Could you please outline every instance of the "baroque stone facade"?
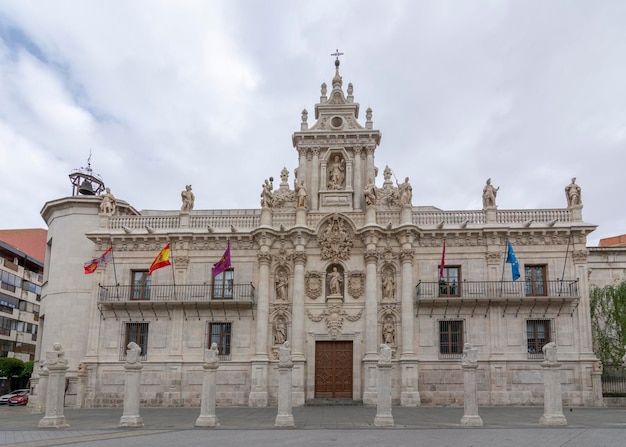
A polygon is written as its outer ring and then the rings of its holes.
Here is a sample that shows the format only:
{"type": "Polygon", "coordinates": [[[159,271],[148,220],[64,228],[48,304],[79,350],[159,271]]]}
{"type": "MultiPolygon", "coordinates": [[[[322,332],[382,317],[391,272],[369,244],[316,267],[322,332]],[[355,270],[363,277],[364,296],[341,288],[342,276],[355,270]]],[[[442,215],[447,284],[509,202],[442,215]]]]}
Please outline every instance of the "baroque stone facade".
{"type": "Polygon", "coordinates": [[[216,342],[220,361],[217,373],[217,405],[267,406],[277,404],[279,349],[288,341],[292,354],[293,405],[317,398],[348,398],[374,405],[377,401],[376,382],[380,344],[389,346],[392,403],[407,406],[462,403],[464,391],[463,371],[458,367],[466,342],[478,349],[477,398],[480,405],[540,404],[543,398],[542,379],[543,344],[556,341],[563,366],[563,400],[568,405],[592,405],[591,373],[594,366],[589,317],[586,235],[596,227],[582,221],[582,204],[546,210],[508,210],[494,200],[482,210],[450,211],[414,205],[413,190],[404,172],[405,183],[393,185],[389,165],[383,170],[383,186],[366,202],[366,184],[377,176],[376,155],[382,134],[373,128],[373,111],[368,109],[362,124],[351,84],[346,95],[337,63],[330,90],[324,83],[314,115],[302,110],[302,124],[292,137],[297,162],[292,191],[287,168],[277,166],[281,184],[274,190],[273,178],[261,181],[261,207],[253,210],[195,210],[139,211],[117,198],[115,214],[101,208],[101,196],[73,196],[45,203],[41,214],[49,226],[49,252],[41,315],[46,320],[38,352],[49,350],[52,340],[63,343],[69,363],[68,404],[78,407],[119,406],[123,403],[125,347],[132,341],[142,347],[142,405],[200,406],[205,351],[216,342]],[[99,256],[112,244],[115,263],[104,263],[91,275],[83,275],[82,261],[99,256]],[[158,251],[170,243],[172,265],[148,275],[147,270],[158,251]],[[210,270],[229,246],[231,267],[214,278],[210,270]],[[522,279],[512,281],[507,249],[509,241],[515,251],[522,279]]]}

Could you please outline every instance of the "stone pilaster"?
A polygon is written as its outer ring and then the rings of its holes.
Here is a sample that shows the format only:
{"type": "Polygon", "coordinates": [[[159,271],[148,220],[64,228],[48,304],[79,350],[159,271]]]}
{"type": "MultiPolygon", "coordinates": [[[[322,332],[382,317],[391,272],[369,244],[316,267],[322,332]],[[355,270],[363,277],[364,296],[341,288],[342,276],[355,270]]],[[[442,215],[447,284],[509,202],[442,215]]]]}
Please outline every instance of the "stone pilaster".
{"type": "Polygon", "coordinates": [[[292,321],[292,329],[291,334],[293,353],[293,361],[295,364],[292,374],[296,376],[295,384],[297,384],[293,392],[293,404],[297,406],[303,406],[305,401],[304,379],[306,359],[304,355],[305,311],[304,313],[305,290],[305,268],[307,256],[303,244],[296,242],[296,250],[294,254],[295,267],[294,268],[294,283],[292,321]]]}
{"type": "Polygon", "coordinates": [[[269,302],[270,267],[271,259],[271,255],[269,252],[270,242],[267,238],[261,237],[261,249],[258,255],[259,265],[259,288],[257,308],[257,318],[255,355],[251,363],[251,383],[252,387],[249,397],[249,406],[254,407],[263,407],[268,405],[268,366],[269,362],[268,351],[269,302]]]}
{"type": "Polygon", "coordinates": [[[65,357],[60,343],[54,343],[53,350],[46,353],[46,365],[49,372],[45,404],[45,415],[39,422],[39,428],[62,428],[70,426],[65,422],[64,411],[64,397],[66,373],[68,369],[68,361],[65,357]]]}
{"type": "Polygon", "coordinates": [[[411,233],[407,231],[406,238],[403,238],[403,247],[400,253],[401,271],[401,310],[402,332],[402,346],[400,359],[401,377],[401,406],[410,407],[414,407],[420,405],[420,395],[418,389],[418,362],[414,350],[415,313],[413,299],[413,271],[412,267],[413,263],[414,251],[411,247],[413,240],[411,233]]]}
{"type": "MultiPolygon", "coordinates": [[[[320,190],[319,165],[319,155],[320,151],[319,147],[314,147],[311,152],[312,152],[312,156],[311,183],[311,202],[310,200],[312,210],[319,210],[319,197],[318,193],[320,190]]],[[[326,185],[324,183],[323,187],[324,191],[326,189],[326,185]]],[[[326,177],[324,176],[324,182],[326,177]]]]}
{"type": "Polygon", "coordinates": [[[378,251],[374,248],[375,244],[367,244],[372,248],[367,248],[365,253],[366,273],[365,295],[366,299],[365,306],[365,354],[363,360],[364,387],[363,398],[363,403],[367,405],[372,405],[376,403],[377,395],[377,368],[378,354],[376,348],[378,336],[377,331],[378,326],[377,317],[377,269],[378,251]]]}
{"type": "Polygon", "coordinates": [[[201,403],[201,413],[195,422],[195,426],[202,427],[219,427],[219,422],[216,413],[216,376],[219,366],[218,351],[217,344],[213,343],[210,349],[205,350],[205,360],[203,365],[204,373],[202,388],[201,403]]]}
{"type": "Polygon", "coordinates": [[[362,209],[364,205],[364,199],[361,193],[363,189],[362,180],[363,182],[362,169],[362,160],[361,156],[362,152],[362,146],[358,145],[354,145],[354,188],[355,192],[354,197],[354,209],[362,209]]]}
{"type": "Polygon", "coordinates": [[[377,413],[374,420],[374,425],[378,427],[391,427],[395,426],[392,414],[391,383],[391,348],[383,343],[380,348],[380,354],[377,366],[377,386],[378,390],[377,409],[377,413]]]}

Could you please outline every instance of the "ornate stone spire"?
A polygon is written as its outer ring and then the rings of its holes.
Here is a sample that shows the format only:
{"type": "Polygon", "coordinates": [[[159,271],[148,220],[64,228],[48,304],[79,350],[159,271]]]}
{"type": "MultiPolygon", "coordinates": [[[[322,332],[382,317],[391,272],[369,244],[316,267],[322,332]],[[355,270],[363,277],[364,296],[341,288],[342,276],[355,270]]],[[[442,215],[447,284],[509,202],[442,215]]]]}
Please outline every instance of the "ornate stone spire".
{"type": "Polygon", "coordinates": [[[334,77],[332,81],[333,89],[337,88],[341,90],[342,84],[342,78],[339,73],[339,69],[340,63],[339,56],[343,55],[343,53],[340,53],[338,49],[337,49],[335,53],[331,54],[331,56],[335,56],[336,57],[335,62],[336,72],[334,77]]]}

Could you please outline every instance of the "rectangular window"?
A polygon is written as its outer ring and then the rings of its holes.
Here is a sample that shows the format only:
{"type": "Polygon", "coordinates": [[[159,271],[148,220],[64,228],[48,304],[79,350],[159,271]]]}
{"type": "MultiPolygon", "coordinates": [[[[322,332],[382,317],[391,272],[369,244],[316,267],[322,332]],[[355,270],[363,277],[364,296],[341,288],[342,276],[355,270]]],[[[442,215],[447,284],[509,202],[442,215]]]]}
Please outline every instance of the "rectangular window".
{"type": "Polygon", "coordinates": [[[524,265],[525,279],[525,292],[527,296],[546,296],[546,265],[524,265]]]}
{"type": "Polygon", "coordinates": [[[439,323],[439,350],[440,358],[460,358],[462,353],[463,343],[463,320],[441,320],[439,323]]]}
{"type": "Polygon", "coordinates": [[[216,276],[213,280],[212,295],[212,299],[233,299],[233,289],[234,271],[233,269],[229,269],[216,276]]]}
{"type": "Polygon", "coordinates": [[[148,270],[135,270],[131,271],[132,277],[131,292],[130,296],[131,300],[149,300],[150,296],[151,276],[149,275],[148,270]]]}
{"type": "Polygon", "coordinates": [[[148,329],[149,323],[143,322],[125,322],[122,326],[123,333],[121,339],[124,343],[121,347],[120,358],[122,361],[126,359],[126,354],[127,346],[130,342],[134,342],[141,347],[141,359],[146,361],[148,348],[148,329]]]}
{"type": "Polygon", "coordinates": [[[208,348],[215,342],[217,345],[220,359],[230,359],[231,351],[231,339],[232,323],[228,322],[211,322],[209,325],[208,348]]]}
{"type": "Polygon", "coordinates": [[[461,277],[461,266],[445,266],[443,271],[444,275],[439,281],[439,296],[459,296],[461,295],[459,286],[461,277]]]}
{"type": "Polygon", "coordinates": [[[527,350],[529,358],[543,358],[543,353],[542,349],[544,345],[551,341],[551,320],[527,320],[527,350]]]}

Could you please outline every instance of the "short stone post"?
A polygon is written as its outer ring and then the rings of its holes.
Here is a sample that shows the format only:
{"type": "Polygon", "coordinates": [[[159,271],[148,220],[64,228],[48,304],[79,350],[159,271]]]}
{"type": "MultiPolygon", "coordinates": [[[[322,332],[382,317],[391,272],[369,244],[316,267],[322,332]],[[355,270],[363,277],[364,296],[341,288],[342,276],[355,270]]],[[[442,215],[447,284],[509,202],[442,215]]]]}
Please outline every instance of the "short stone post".
{"type": "Polygon", "coordinates": [[[220,425],[216,414],[216,374],[219,367],[218,350],[217,343],[212,343],[211,348],[205,350],[204,361],[203,368],[205,372],[203,380],[201,402],[201,414],[197,419],[195,425],[199,427],[217,427],[220,425]]]}
{"type": "Polygon", "coordinates": [[[83,408],[84,404],[85,397],[87,384],[87,380],[88,376],[86,367],[85,367],[84,363],[79,363],[77,370],[77,387],[76,408],[83,408]]]}
{"type": "Polygon", "coordinates": [[[291,354],[291,350],[289,341],[285,341],[279,349],[279,363],[278,367],[279,373],[278,400],[278,410],[275,422],[275,427],[291,427],[295,426],[292,411],[292,376],[293,364],[291,354]]]}
{"type": "Polygon", "coordinates": [[[123,414],[120,420],[119,427],[144,427],[142,418],[139,413],[140,399],[140,391],[141,371],[143,367],[140,359],[141,351],[141,347],[134,342],[130,342],[127,346],[126,359],[124,366],[125,372],[125,379],[124,402],[123,414]]]}
{"type": "Polygon", "coordinates": [[[70,426],[65,422],[64,411],[64,399],[66,375],[68,368],[68,360],[64,358],[64,352],[60,343],[56,342],[53,346],[53,350],[46,353],[46,359],[45,363],[48,369],[48,382],[46,387],[45,410],[45,415],[39,422],[39,428],[62,428],[70,426]]]}
{"type": "Polygon", "coordinates": [[[461,425],[465,426],[476,427],[483,426],[482,418],[478,414],[476,373],[478,366],[478,362],[477,357],[478,349],[474,347],[469,343],[464,343],[463,352],[461,363],[464,375],[464,415],[461,420],[461,425]]]}
{"type": "Polygon", "coordinates": [[[567,421],[562,411],[562,401],[560,375],[560,368],[561,364],[557,360],[557,346],[553,341],[543,346],[542,350],[544,353],[545,360],[540,364],[544,369],[544,412],[539,421],[540,425],[554,426],[557,425],[567,425],[567,421]]]}
{"type": "Polygon", "coordinates": [[[594,368],[591,374],[592,376],[592,385],[593,403],[594,407],[604,407],[605,405],[603,398],[602,385],[601,377],[602,378],[603,367],[602,362],[598,361],[594,364],[594,368]]]}
{"type": "Polygon", "coordinates": [[[29,406],[33,405],[32,406],[32,413],[40,413],[45,412],[46,397],[49,375],[49,371],[46,365],[45,359],[40,359],[39,364],[39,376],[36,389],[36,399],[32,400],[33,401],[29,400],[29,406]]]}
{"type": "Polygon", "coordinates": [[[395,426],[392,414],[391,379],[391,358],[392,350],[387,344],[380,344],[380,353],[378,362],[377,392],[378,396],[377,401],[377,413],[374,420],[374,425],[378,427],[391,427],[395,426]]]}

